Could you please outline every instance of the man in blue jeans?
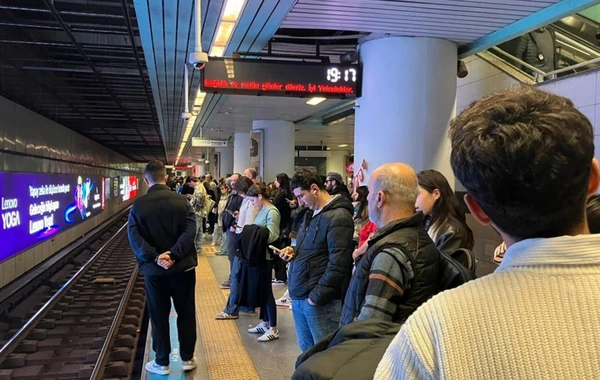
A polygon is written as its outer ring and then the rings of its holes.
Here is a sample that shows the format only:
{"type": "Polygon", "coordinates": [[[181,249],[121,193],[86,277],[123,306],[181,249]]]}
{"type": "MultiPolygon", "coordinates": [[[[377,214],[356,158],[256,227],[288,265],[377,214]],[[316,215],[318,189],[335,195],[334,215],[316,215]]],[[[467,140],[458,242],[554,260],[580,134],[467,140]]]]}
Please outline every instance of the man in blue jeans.
{"type": "Polygon", "coordinates": [[[292,300],[292,310],[295,323],[297,339],[301,350],[305,351],[339,327],[341,311],[341,303],[350,280],[352,267],[353,235],[352,205],[347,198],[339,195],[332,196],[327,192],[319,175],[312,171],[303,169],[296,173],[292,179],[292,186],[295,196],[310,209],[306,214],[297,235],[295,248],[286,246],[279,256],[290,263],[288,274],[289,293],[292,300]]]}

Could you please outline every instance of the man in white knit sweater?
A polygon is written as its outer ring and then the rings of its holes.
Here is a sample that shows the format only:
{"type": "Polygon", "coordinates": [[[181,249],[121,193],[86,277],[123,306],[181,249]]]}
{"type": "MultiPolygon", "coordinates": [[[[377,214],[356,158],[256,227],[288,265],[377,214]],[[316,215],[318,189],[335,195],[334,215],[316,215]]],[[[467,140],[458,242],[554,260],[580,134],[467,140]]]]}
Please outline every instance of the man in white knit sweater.
{"type": "Polygon", "coordinates": [[[377,369],[375,379],[599,379],[600,372],[600,235],[590,235],[585,214],[586,197],[597,191],[600,177],[598,163],[594,158],[593,129],[590,123],[567,99],[531,88],[521,88],[493,94],[472,105],[451,123],[450,136],[452,145],[451,164],[456,176],[467,190],[465,202],[476,220],[497,230],[508,247],[501,265],[494,273],[438,295],[419,308],[407,321],[388,349],[377,369]]]}

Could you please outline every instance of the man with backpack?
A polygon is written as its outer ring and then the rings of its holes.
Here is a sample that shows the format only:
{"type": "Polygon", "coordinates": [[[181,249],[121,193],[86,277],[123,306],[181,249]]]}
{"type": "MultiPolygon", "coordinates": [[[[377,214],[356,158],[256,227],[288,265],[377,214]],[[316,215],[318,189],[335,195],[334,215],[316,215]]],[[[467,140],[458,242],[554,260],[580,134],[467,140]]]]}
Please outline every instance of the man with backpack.
{"type": "Polygon", "coordinates": [[[424,227],[424,214],[414,212],[414,206],[418,193],[418,180],[415,172],[410,166],[399,163],[390,163],[377,168],[371,176],[368,183],[369,193],[368,197],[369,217],[377,226],[377,232],[369,241],[366,253],[359,258],[344,302],[341,320],[342,325],[373,318],[393,322],[403,322],[418,307],[437,292],[440,254],[424,227]]]}

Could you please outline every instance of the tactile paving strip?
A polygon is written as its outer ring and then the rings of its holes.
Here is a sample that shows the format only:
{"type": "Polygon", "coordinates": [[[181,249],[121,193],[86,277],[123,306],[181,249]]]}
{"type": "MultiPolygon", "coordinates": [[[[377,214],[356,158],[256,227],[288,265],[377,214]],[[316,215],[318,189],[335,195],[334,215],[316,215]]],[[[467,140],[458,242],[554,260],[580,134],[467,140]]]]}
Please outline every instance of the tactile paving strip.
{"type": "Polygon", "coordinates": [[[215,315],[223,310],[224,303],[223,294],[207,259],[203,254],[198,256],[198,265],[196,273],[197,279],[196,305],[198,318],[201,329],[208,371],[212,380],[260,380],[258,374],[244,345],[235,321],[218,321],[214,319],[215,315]]]}
{"type": "Polygon", "coordinates": [[[202,249],[202,253],[206,256],[215,256],[216,252],[216,248],[215,246],[203,245],[202,249]]]}

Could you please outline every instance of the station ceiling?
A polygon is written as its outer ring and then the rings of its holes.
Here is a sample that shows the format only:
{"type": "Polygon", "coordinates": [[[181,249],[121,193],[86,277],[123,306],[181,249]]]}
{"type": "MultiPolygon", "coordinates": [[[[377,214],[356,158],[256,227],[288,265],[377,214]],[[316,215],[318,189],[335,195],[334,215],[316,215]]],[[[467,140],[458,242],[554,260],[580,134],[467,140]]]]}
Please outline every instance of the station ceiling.
{"type": "Polygon", "coordinates": [[[132,0],[1,0],[0,5],[0,94],[38,113],[47,117],[137,161],[166,158],[163,139],[161,135],[150,83],[147,71],[132,0]]]}
{"type": "MultiPolygon", "coordinates": [[[[174,162],[183,137],[185,123],[179,116],[184,109],[184,67],[188,54],[194,50],[194,0],[1,0],[0,5],[0,94],[138,161],[158,158],[174,162]]],[[[270,40],[273,53],[315,55],[318,40],[320,55],[329,55],[334,63],[340,54],[355,48],[360,37],[373,33],[404,36],[424,36],[449,39],[464,47],[516,22],[559,3],[583,3],[587,0],[420,0],[404,1],[382,0],[247,0],[225,53],[228,57],[234,52],[264,52],[270,40]]],[[[350,115],[336,123],[323,125],[317,121],[331,109],[337,109],[349,101],[329,100],[316,106],[305,105],[306,99],[221,95],[206,95],[191,136],[226,139],[234,132],[248,132],[254,119],[284,119],[297,122],[296,145],[324,145],[334,149],[346,143],[352,151],[354,120],[350,115]]],[[[214,41],[224,0],[202,0],[202,49],[207,52],[214,41]]],[[[198,89],[199,71],[190,70],[190,103],[198,89]]],[[[182,156],[181,163],[197,159],[188,144],[182,156]]]]}

